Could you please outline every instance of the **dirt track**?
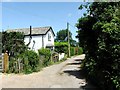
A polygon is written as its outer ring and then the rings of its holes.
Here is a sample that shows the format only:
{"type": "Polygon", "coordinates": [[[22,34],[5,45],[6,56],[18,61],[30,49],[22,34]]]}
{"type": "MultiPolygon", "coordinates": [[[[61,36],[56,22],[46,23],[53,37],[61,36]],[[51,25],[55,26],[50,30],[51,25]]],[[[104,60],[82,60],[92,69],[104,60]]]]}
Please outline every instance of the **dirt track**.
{"type": "Polygon", "coordinates": [[[78,55],[80,56],[76,56],[66,60],[67,61],[61,62],[63,63],[53,65],[45,68],[41,71],[40,72],[27,75],[21,75],[9,74],[7,75],[3,74],[2,77],[2,88],[80,88],[80,87],[85,85],[86,83],[84,76],[82,76],[82,74],[80,70],[80,67],[81,59],[84,59],[84,55],[78,55]]]}

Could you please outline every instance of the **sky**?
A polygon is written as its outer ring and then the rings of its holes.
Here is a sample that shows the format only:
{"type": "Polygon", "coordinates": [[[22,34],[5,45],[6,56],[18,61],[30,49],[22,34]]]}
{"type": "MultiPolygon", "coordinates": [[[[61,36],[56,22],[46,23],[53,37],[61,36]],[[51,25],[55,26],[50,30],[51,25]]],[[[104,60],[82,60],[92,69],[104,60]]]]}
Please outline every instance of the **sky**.
{"type": "Polygon", "coordinates": [[[37,27],[51,26],[56,34],[59,30],[66,29],[67,27],[67,22],[70,23],[69,28],[70,31],[72,32],[72,36],[74,40],[78,40],[74,37],[77,35],[76,30],[77,32],[77,28],[75,26],[79,18],[83,16],[83,12],[84,14],[86,11],[85,9],[81,10],[78,10],[78,7],[82,4],[84,4],[84,2],[3,2],[2,5],[2,28],[4,31],[8,29],[23,28],[29,28],[31,24],[32,28],[37,27]]]}

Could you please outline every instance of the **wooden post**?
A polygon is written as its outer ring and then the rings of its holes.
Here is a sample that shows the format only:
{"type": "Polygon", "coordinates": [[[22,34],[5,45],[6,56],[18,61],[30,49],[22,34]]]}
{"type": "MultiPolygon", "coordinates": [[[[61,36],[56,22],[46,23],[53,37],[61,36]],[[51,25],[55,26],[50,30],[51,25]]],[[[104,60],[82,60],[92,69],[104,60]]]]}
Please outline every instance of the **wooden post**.
{"type": "Polygon", "coordinates": [[[69,23],[67,23],[67,27],[68,35],[68,57],[72,56],[70,54],[70,36],[69,27],[69,23]]]}
{"type": "Polygon", "coordinates": [[[9,57],[6,51],[4,54],[4,62],[3,66],[4,68],[3,69],[5,73],[6,73],[8,69],[9,63],[8,61],[9,57]]]}

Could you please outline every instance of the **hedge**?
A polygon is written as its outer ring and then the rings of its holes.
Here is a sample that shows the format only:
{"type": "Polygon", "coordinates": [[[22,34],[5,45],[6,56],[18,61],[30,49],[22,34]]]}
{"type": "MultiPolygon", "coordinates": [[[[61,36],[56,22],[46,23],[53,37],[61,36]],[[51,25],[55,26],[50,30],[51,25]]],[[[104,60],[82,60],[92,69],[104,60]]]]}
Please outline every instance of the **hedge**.
{"type": "Polygon", "coordinates": [[[52,63],[51,60],[51,54],[50,49],[44,48],[42,48],[38,50],[39,55],[41,64],[43,67],[50,65],[52,63]]]}
{"type": "Polygon", "coordinates": [[[71,47],[70,52],[71,56],[78,55],[82,54],[83,52],[82,47],[71,47]]]}

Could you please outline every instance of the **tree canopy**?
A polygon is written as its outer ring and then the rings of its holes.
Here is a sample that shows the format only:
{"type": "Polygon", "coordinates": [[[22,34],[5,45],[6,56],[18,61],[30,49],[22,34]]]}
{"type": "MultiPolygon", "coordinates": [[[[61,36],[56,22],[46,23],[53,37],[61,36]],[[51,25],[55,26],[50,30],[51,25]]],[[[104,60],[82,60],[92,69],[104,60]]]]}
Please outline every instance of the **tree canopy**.
{"type": "MultiPolygon", "coordinates": [[[[59,31],[58,30],[55,41],[58,42],[56,41],[61,42],[67,42],[68,40],[68,30],[67,29],[63,29],[59,31]]],[[[76,46],[77,44],[77,43],[74,39],[73,41],[72,34],[69,30],[69,35],[70,43],[72,46],[76,46]]]]}
{"type": "Polygon", "coordinates": [[[6,32],[2,32],[2,53],[3,53],[7,50],[10,55],[18,54],[19,53],[23,53],[27,48],[27,46],[25,46],[24,41],[24,34],[20,32],[8,32],[10,33],[6,32]]]}
{"type": "MultiPolygon", "coordinates": [[[[68,30],[67,29],[63,29],[59,31],[58,30],[57,35],[55,40],[58,41],[67,41],[68,39],[68,30]]],[[[70,35],[70,39],[72,39],[72,34],[69,30],[70,35]]]]}

